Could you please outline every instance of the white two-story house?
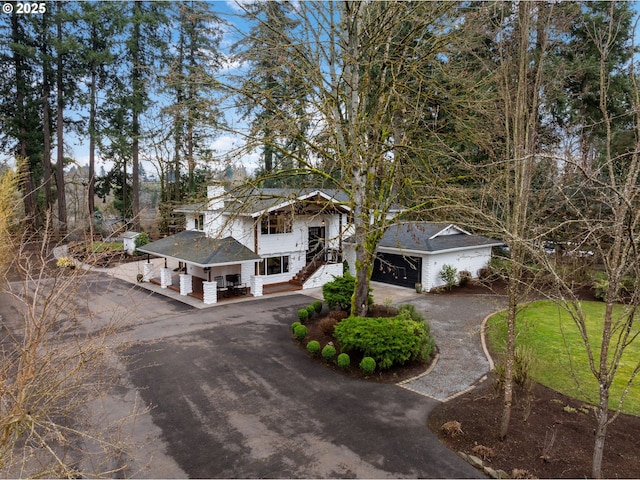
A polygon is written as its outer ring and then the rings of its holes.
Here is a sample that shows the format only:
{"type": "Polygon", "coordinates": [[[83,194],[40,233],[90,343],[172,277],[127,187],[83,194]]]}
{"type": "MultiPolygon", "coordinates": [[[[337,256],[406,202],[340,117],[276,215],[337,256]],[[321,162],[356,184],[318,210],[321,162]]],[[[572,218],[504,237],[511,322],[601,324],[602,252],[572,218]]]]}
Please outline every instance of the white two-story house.
{"type": "MultiPolygon", "coordinates": [[[[183,206],[175,211],[185,213],[187,230],[138,248],[140,252],[179,261],[178,273],[168,268],[160,269],[160,286],[176,288],[179,281],[180,293],[202,295],[204,303],[214,303],[223,297],[247,294],[260,297],[266,287],[279,285],[305,289],[319,286],[342,274],[343,270],[341,253],[343,239],[350,235],[350,212],[344,192],[336,190],[257,189],[239,192],[226,192],[223,186],[209,186],[206,203],[183,206]]],[[[153,282],[151,267],[143,276],[153,282]]]]}
{"type": "MultiPolygon", "coordinates": [[[[201,297],[205,303],[214,303],[223,298],[240,295],[262,296],[264,292],[318,287],[343,273],[343,258],[354,274],[355,249],[348,198],[344,191],[324,189],[257,189],[227,192],[222,186],[209,186],[207,202],[185,206],[175,210],[186,215],[186,230],[138,248],[140,252],[165,258],[165,267],[160,269],[160,279],[156,279],[152,263],[145,264],[143,279],[158,283],[165,288],[179,289],[181,294],[201,297]],[[167,268],[167,258],[179,263],[177,269],[167,268]]],[[[499,240],[473,235],[456,225],[422,222],[399,222],[387,229],[377,248],[372,280],[412,288],[419,284],[427,291],[444,284],[439,274],[445,264],[454,266],[458,272],[467,271],[473,278],[490,261],[492,247],[503,245],[499,240]]]]}

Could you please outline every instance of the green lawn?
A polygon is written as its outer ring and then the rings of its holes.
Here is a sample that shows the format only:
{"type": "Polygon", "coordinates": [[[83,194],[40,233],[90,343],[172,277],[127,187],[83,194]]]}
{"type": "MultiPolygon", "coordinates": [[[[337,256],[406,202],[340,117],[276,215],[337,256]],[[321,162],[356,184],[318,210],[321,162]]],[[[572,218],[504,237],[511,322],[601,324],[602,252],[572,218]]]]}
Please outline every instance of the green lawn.
{"type": "MultiPolygon", "coordinates": [[[[531,375],[536,381],[557,391],[592,404],[598,404],[598,390],[597,383],[590,370],[584,344],[576,326],[570,316],[556,304],[550,301],[538,301],[527,305],[519,318],[517,332],[517,345],[527,346],[534,352],[536,359],[531,375]]],[[[609,407],[615,409],[632,371],[640,360],[640,337],[635,342],[628,346],[616,375],[611,391],[609,407]]],[[[582,307],[587,319],[587,330],[591,345],[599,347],[601,340],[601,327],[605,305],[601,302],[582,302],[582,307]]],[[[505,315],[502,311],[489,319],[487,331],[487,340],[495,352],[501,353],[505,350],[506,327],[505,315]]],[[[640,416],[640,378],[636,378],[622,408],[623,412],[640,416]]],[[[615,312],[618,316],[624,312],[624,306],[616,306],[615,312]]],[[[599,348],[596,349],[596,362],[599,362],[599,348]]],[[[640,328],[636,325],[633,329],[637,332],[640,328]]]]}
{"type": "Polygon", "coordinates": [[[123,241],[115,241],[113,242],[94,242],[93,245],[93,250],[92,248],[93,253],[114,252],[119,252],[123,251],[123,241]]]}

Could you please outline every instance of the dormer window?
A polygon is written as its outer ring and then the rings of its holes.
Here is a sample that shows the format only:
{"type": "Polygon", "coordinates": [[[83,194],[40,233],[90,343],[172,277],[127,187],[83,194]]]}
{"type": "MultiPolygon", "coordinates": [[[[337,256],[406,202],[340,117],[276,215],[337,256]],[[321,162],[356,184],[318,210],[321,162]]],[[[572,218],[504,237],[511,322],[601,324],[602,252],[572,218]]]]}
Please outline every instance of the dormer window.
{"type": "Polygon", "coordinates": [[[200,231],[204,231],[204,214],[196,214],[194,220],[194,229],[200,231]]]}
{"type": "Polygon", "coordinates": [[[291,233],[292,229],[292,219],[290,213],[280,212],[274,212],[262,217],[261,222],[261,233],[264,235],[291,233]]]}

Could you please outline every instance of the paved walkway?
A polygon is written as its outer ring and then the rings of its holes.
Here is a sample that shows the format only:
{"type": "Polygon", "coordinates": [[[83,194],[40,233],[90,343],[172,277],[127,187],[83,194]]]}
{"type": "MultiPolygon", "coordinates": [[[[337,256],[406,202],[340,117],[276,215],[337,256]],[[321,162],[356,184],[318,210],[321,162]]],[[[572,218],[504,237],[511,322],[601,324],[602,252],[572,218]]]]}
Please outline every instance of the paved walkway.
{"type": "Polygon", "coordinates": [[[445,401],[465,392],[475,384],[485,378],[490,366],[487,356],[482,346],[481,331],[482,320],[490,313],[506,307],[505,299],[492,295],[449,295],[425,294],[411,301],[430,323],[432,332],[435,337],[439,350],[436,364],[425,374],[417,378],[402,383],[401,386],[440,401],[445,401]]]}

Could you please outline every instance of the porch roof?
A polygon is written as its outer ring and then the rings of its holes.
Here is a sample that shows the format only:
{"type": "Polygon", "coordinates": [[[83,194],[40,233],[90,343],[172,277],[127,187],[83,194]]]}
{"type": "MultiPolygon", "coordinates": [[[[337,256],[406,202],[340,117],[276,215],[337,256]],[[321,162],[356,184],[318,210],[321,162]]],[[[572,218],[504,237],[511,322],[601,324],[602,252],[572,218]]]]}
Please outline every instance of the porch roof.
{"type": "Polygon", "coordinates": [[[218,239],[207,237],[204,232],[187,230],[139,247],[138,251],[163,257],[169,257],[202,267],[208,267],[217,265],[260,261],[262,258],[233,238],[229,237],[218,239]]]}

